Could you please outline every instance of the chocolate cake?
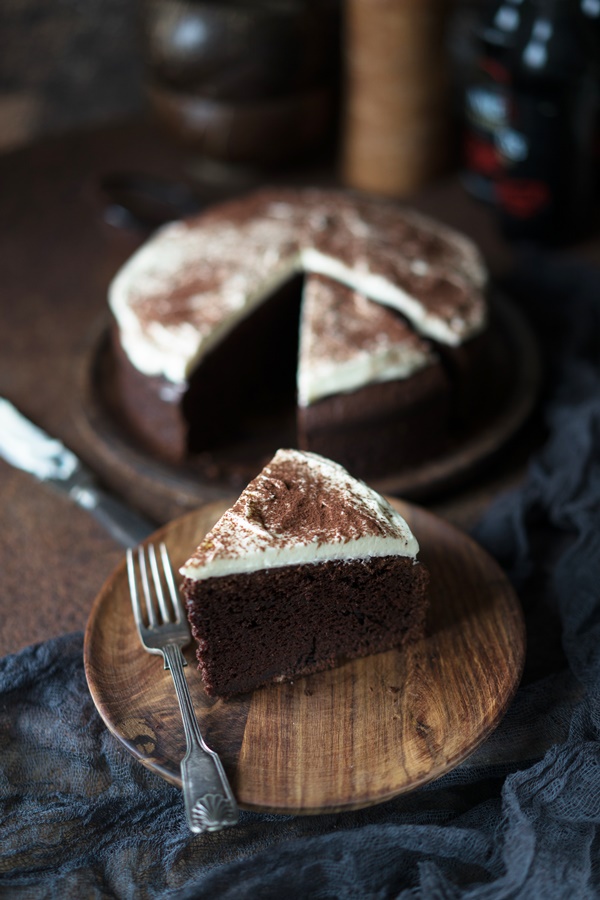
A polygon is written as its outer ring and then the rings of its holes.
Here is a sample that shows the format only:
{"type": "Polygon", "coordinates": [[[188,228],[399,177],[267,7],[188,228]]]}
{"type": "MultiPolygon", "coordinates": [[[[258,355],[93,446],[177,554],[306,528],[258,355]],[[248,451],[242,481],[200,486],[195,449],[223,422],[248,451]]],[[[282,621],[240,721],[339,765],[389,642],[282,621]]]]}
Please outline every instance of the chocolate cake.
{"type": "Polygon", "coordinates": [[[452,388],[447,371],[431,341],[421,337],[394,311],[341,284],[317,275],[309,275],[306,279],[302,309],[298,378],[298,441],[300,446],[341,461],[352,473],[361,477],[393,470],[399,459],[406,464],[441,451],[450,429],[453,411],[452,388]]]}
{"type": "Polygon", "coordinates": [[[354,196],[341,191],[266,189],[217,206],[195,218],[168,225],[147,242],[124,266],[111,285],[117,391],[125,418],[141,440],[157,454],[176,463],[240,437],[246,415],[297,409],[297,445],[334,457],[362,477],[377,476],[441,451],[458,410],[473,412],[463,396],[472,384],[480,384],[486,373],[489,312],[486,297],[486,268],[473,243],[449,228],[391,202],[354,196]]]}
{"type": "Polygon", "coordinates": [[[207,535],[181,569],[184,579],[182,586],[206,693],[226,698],[271,682],[285,681],[333,667],[345,659],[369,655],[403,645],[424,636],[427,604],[428,571],[417,560],[418,544],[405,521],[386,500],[334,462],[313,453],[281,449],[207,535]]]}

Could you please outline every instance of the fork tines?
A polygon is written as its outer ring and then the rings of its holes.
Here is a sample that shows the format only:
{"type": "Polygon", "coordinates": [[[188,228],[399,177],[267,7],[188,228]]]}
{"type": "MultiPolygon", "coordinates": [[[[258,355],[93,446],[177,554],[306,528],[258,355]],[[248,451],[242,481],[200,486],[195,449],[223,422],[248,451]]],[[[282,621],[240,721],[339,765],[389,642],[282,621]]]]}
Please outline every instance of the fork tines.
{"type": "Polygon", "coordinates": [[[139,546],[136,553],[130,549],[127,550],[127,567],[130,591],[135,619],[138,628],[157,628],[164,624],[185,622],[185,614],[180,596],[175,583],[166,545],[162,541],[159,545],[160,565],[154,544],[150,544],[146,550],[143,546],[139,546]],[[140,577],[136,579],[136,557],[140,577]],[[143,602],[138,589],[140,582],[143,602]]]}

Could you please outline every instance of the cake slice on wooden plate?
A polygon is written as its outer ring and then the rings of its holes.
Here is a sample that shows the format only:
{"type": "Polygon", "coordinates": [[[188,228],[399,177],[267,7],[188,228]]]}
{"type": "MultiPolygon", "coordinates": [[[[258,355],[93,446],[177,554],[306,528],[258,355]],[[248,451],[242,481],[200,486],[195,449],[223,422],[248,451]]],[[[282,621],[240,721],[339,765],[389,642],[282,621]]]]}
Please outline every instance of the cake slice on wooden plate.
{"type": "Polygon", "coordinates": [[[182,585],[205,688],[209,695],[226,697],[254,689],[269,682],[285,681],[333,667],[345,659],[377,653],[423,637],[426,627],[428,570],[416,559],[420,547],[406,522],[385,499],[336,463],[314,453],[283,449],[278,452],[204,538],[180,571],[184,577],[182,585]]]}

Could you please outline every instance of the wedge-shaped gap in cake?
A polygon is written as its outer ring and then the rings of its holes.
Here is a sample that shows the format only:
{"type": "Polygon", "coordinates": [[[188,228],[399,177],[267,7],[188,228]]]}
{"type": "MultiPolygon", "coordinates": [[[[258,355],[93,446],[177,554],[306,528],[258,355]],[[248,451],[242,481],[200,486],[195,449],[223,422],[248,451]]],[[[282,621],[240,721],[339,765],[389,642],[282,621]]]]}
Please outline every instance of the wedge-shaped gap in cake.
{"type": "Polygon", "coordinates": [[[187,450],[191,453],[216,451],[236,442],[250,442],[270,453],[280,444],[295,443],[296,379],[302,276],[297,273],[259,304],[228,333],[218,345],[206,355],[192,373],[182,404],[183,415],[187,425],[187,450]]]}

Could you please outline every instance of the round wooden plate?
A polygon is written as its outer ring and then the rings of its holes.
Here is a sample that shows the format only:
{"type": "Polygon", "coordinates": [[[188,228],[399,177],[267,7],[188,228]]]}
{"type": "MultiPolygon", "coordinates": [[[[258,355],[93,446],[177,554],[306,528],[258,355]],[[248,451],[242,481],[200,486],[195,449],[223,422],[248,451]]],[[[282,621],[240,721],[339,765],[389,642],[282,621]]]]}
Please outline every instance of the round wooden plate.
{"type": "MultiPolygon", "coordinates": [[[[401,501],[391,500],[419,537],[422,559],[431,571],[431,604],[428,637],[413,646],[346,663],[330,671],[298,679],[292,684],[273,685],[225,702],[206,697],[190,646],[187,678],[204,738],[220,755],[241,808],[288,814],[312,814],[355,809],[375,804],[411,790],[449,771],[475,750],[500,721],[514,695],[521,676],[525,651],[525,631],[520,607],[512,587],[494,560],[465,534],[425,510],[401,501]]],[[[86,631],[84,653],[87,678],[92,697],[107,726],[134,756],[150,769],[175,784],[180,784],[179,764],[186,747],[172,680],[158,658],[143,651],[133,622],[124,562],[104,586],[94,605],[86,631]]],[[[152,537],[166,540],[174,565],[179,566],[228,505],[219,501],[171,522],[152,537]]]]}
{"type": "MultiPolygon", "coordinates": [[[[106,323],[102,323],[100,333],[82,355],[77,380],[76,425],[83,444],[82,453],[94,469],[122,496],[157,522],[168,521],[199,506],[241,491],[281,446],[293,446],[295,436],[293,419],[279,423],[273,433],[255,434],[244,443],[234,443],[206,462],[200,460],[176,467],[154,458],[142,449],[119,421],[112,389],[112,360],[106,323]]],[[[498,327],[498,340],[503,343],[505,356],[511,361],[513,378],[504,403],[486,410],[486,416],[473,422],[469,429],[456,435],[454,443],[437,457],[392,473],[383,479],[370,479],[370,483],[379,491],[419,501],[463,482],[496,457],[509,440],[515,436],[529,418],[536,402],[541,378],[538,348],[529,328],[519,311],[506,298],[496,296],[494,302],[498,327]]]]}

